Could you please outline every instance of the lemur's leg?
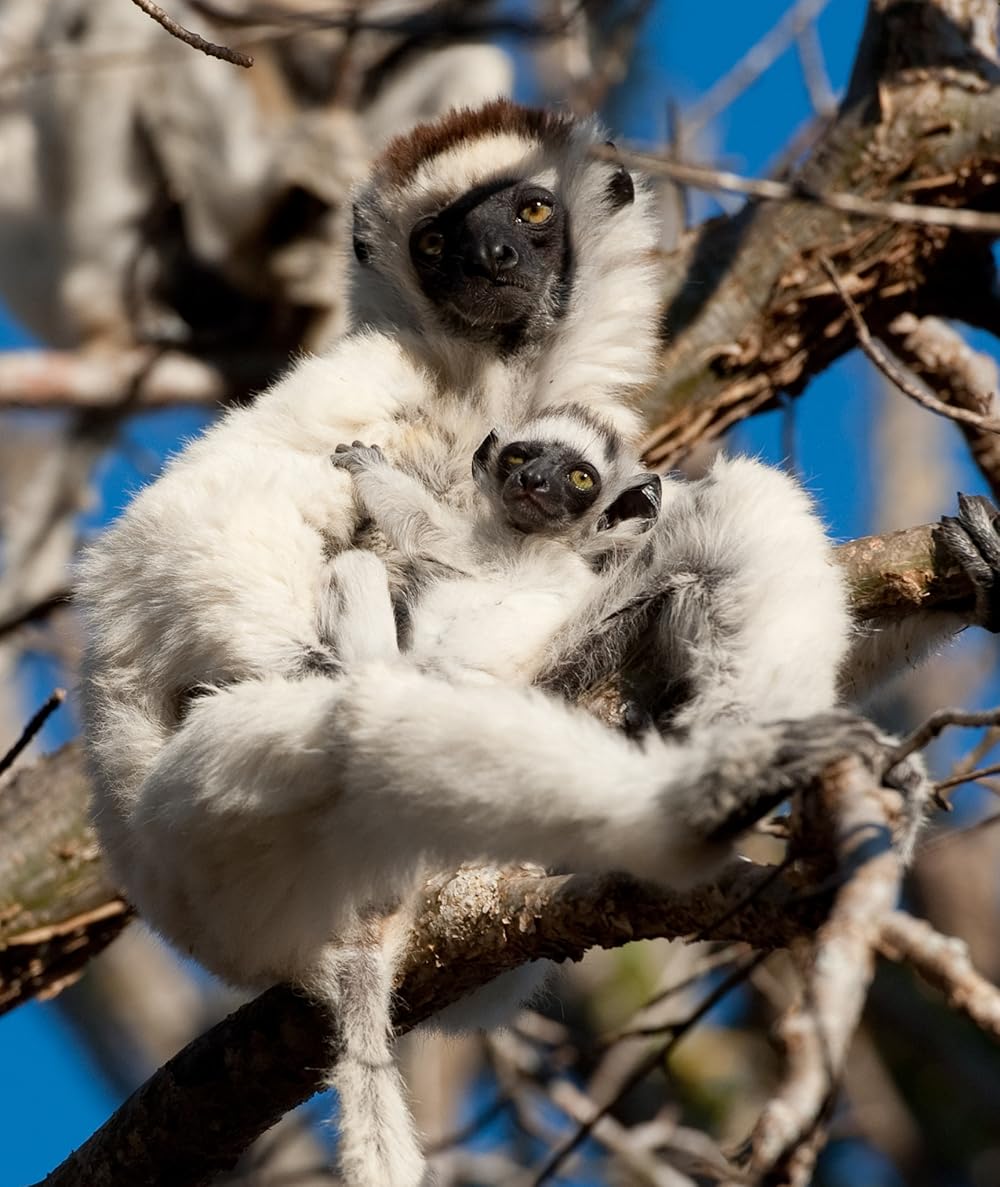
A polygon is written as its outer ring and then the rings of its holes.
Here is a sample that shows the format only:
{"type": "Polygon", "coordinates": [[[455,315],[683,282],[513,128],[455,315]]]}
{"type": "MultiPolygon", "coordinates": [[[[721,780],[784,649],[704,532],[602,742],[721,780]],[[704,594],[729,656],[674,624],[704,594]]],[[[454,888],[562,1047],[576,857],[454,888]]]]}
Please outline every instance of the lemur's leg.
{"type": "Polygon", "coordinates": [[[330,935],[332,916],[342,905],[408,883],[425,857],[446,868],[467,860],[524,861],[576,869],[618,869],[671,884],[705,877],[739,830],[845,753],[858,753],[880,774],[885,750],[873,726],[846,713],[825,714],[816,719],[693,729],[683,740],[649,735],[637,743],[607,729],[582,711],[539,692],[499,686],[459,686],[400,665],[367,664],[341,678],[265,679],[230,686],[195,701],[177,734],[163,747],[130,810],[133,836],[145,852],[134,864],[132,890],[142,911],[146,880],[159,905],[153,916],[168,933],[172,926],[161,895],[167,883],[178,913],[211,897],[218,938],[203,919],[198,935],[223,947],[233,934],[303,951],[330,935]]]}
{"type": "Polygon", "coordinates": [[[702,481],[693,484],[664,519],[657,567],[669,592],[663,604],[658,633],[666,674],[683,685],[684,699],[671,721],[680,727],[724,719],[753,720],[805,717],[833,706],[837,699],[837,674],[847,648],[851,628],[843,579],[824,531],[803,488],[781,472],[745,458],[721,458],[702,481]]]}
{"type": "Polygon", "coordinates": [[[319,634],[332,648],[338,662],[348,669],[368,660],[391,660],[399,654],[396,622],[390,594],[389,576],[384,561],[369,551],[354,549],[334,556],[328,564],[328,590],[319,607],[319,634]]]}

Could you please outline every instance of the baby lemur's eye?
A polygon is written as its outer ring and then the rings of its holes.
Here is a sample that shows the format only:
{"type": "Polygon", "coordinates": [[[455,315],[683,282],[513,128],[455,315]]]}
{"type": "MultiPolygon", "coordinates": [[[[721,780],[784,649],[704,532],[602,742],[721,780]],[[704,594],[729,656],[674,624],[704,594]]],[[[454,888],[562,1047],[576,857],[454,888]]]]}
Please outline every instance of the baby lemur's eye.
{"type": "Polygon", "coordinates": [[[517,468],[524,464],[525,458],[521,455],[514,452],[504,454],[503,461],[504,465],[510,468],[517,468]]]}
{"type": "Polygon", "coordinates": [[[540,199],[533,199],[520,209],[518,216],[520,220],[533,225],[540,225],[548,221],[554,211],[552,205],[540,199]]]}
{"type": "Polygon", "coordinates": [[[573,469],[569,475],[569,479],[573,486],[582,491],[590,490],[594,485],[594,479],[590,474],[581,469],[573,469]]]}
{"type": "Polygon", "coordinates": [[[442,254],[445,240],[443,234],[439,231],[429,228],[420,234],[416,241],[416,249],[423,255],[429,257],[437,257],[442,254]]]}

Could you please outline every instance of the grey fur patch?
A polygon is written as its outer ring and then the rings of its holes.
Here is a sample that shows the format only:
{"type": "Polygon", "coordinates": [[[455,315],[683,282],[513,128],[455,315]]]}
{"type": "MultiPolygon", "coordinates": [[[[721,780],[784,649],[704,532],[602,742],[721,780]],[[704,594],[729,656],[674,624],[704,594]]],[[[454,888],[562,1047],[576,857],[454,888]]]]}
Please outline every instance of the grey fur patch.
{"type": "Polygon", "coordinates": [[[332,652],[322,647],[306,646],[302,652],[294,675],[300,677],[316,675],[334,677],[343,674],[343,667],[332,652]]]}

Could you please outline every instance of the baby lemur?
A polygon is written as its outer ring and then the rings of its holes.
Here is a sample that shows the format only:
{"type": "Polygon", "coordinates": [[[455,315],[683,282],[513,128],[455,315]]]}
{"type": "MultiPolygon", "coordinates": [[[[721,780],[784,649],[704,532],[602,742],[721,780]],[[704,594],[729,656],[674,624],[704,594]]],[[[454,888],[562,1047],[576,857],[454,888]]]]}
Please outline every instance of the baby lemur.
{"type": "Polygon", "coordinates": [[[472,680],[530,683],[546,663],[548,641],[616,561],[629,553],[656,518],[661,504],[661,478],[642,470],[637,457],[615,430],[582,407],[570,405],[548,410],[510,432],[491,431],[471,461],[479,496],[470,512],[451,507],[414,477],[393,466],[378,447],[339,445],[332,462],[352,474],[360,508],[410,566],[410,582],[394,618],[385,563],[369,551],[351,550],[331,561],[331,594],[335,607],[334,651],[341,664],[398,655],[397,621],[402,618],[402,646],[409,660],[425,670],[472,680]]]}

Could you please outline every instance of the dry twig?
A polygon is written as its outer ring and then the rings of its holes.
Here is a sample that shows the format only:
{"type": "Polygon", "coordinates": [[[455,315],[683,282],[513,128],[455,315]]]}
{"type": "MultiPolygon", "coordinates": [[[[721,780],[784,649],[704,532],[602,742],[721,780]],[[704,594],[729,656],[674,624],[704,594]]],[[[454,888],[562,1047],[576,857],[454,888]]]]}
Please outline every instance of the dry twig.
{"type": "Polygon", "coordinates": [[[907,396],[923,407],[945,418],[992,433],[1000,433],[1000,421],[986,417],[980,413],[964,408],[950,405],[917,384],[878,342],[873,338],[857,306],[830,260],[824,256],[820,256],[820,263],[844,303],[856,331],[859,347],[880,372],[907,396]]]}
{"type": "Polygon", "coordinates": [[[830,0],[799,0],[790,7],[764,36],[744,54],[742,58],[695,103],[691,105],[684,117],[684,134],[688,139],[718,117],[742,94],[759,79],[818,18],[830,0]]]}
{"type": "Polygon", "coordinates": [[[901,761],[916,751],[923,748],[946,728],[953,726],[973,728],[1000,725],[1000,708],[981,711],[970,711],[946,708],[935,712],[926,721],[905,737],[900,742],[887,758],[888,765],[891,766],[901,761]]]}
{"type": "Polygon", "coordinates": [[[996,236],[1000,234],[1000,214],[989,212],[888,200],[871,199],[845,191],[815,190],[801,180],[787,183],[769,179],[754,179],[728,171],[668,159],[659,155],[626,148],[613,150],[597,145],[591,152],[598,158],[628,164],[652,176],[662,176],[697,189],[736,193],[764,200],[784,203],[799,202],[821,205],[850,215],[905,224],[945,227],[996,236]]]}
{"type": "Polygon", "coordinates": [[[611,1096],[599,1106],[593,1101],[593,1109],[573,1134],[555,1149],[539,1168],[531,1182],[531,1187],[540,1187],[556,1173],[566,1160],[590,1135],[601,1120],[605,1118],[627,1093],[664,1062],[679,1043],[709,1011],[734,989],[743,984],[754,970],[768,957],[768,951],[758,953],[743,963],[715,987],[691,1013],[680,1022],[670,1027],[670,1039],[664,1044],[656,1047],[636,1063],[611,1096]]]}
{"type": "Polygon", "coordinates": [[[949,1006],[964,1013],[980,1028],[1000,1041],[1000,989],[976,971],[969,957],[968,947],[961,939],[943,935],[928,923],[901,911],[894,911],[883,920],[879,941],[879,950],[893,961],[909,963],[924,980],[944,994],[949,1006]]]}
{"type": "MultiPolygon", "coordinates": [[[[882,336],[909,371],[922,381],[945,403],[953,407],[967,409],[987,419],[995,406],[999,369],[993,357],[973,348],[958,331],[942,319],[935,317],[919,317],[908,311],[893,319],[882,336]]],[[[983,430],[974,422],[959,421],[959,425],[973,459],[988,483],[995,499],[1000,499],[1000,436],[993,432],[983,430]]]]}
{"type": "Polygon", "coordinates": [[[46,722],[65,700],[66,694],[65,689],[57,688],[30,719],[17,740],[4,754],[0,755],[0,776],[10,769],[19,756],[23,752],[44,726],[46,722]]]}
{"type": "Polygon", "coordinates": [[[151,0],[131,0],[136,6],[155,21],[170,34],[177,39],[207,55],[246,68],[252,67],[254,61],[253,57],[243,52],[210,42],[200,35],[182,26],[172,18],[158,5],[151,0]]]}

